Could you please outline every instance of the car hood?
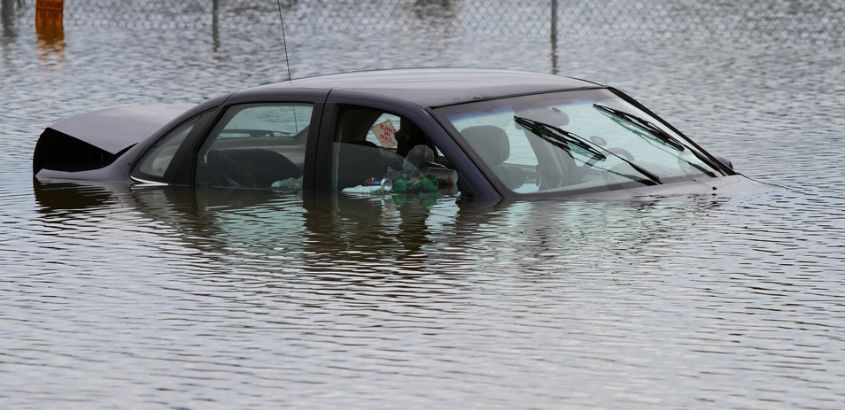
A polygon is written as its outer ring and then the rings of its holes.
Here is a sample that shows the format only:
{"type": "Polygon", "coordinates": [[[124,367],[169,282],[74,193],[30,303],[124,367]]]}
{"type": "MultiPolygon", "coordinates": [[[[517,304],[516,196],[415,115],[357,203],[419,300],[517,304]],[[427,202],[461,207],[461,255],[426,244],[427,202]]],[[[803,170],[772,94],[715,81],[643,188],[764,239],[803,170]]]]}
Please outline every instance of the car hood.
{"type": "Polygon", "coordinates": [[[683,181],[658,185],[635,188],[598,192],[586,194],[572,195],[567,199],[630,200],[642,199],[649,200],[661,198],[696,196],[732,196],[753,194],[771,191],[779,187],[755,181],[739,174],[715,178],[704,178],[692,181],[683,181]]]}

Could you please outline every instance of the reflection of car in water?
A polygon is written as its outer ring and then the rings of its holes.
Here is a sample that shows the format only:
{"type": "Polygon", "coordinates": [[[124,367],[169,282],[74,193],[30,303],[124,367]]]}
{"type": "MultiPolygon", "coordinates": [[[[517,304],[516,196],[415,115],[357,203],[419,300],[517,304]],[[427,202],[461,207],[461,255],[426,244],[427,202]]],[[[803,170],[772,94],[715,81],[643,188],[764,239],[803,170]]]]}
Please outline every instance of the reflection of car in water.
{"type": "MultiPolygon", "coordinates": [[[[726,201],[703,196],[632,201],[468,201],[457,204],[451,198],[434,195],[404,194],[364,197],[319,193],[277,193],[265,190],[195,189],[188,187],[105,188],[70,184],[35,184],[34,194],[40,216],[37,229],[61,237],[108,238],[114,234],[145,252],[166,248],[162,261],[172,259],[168,253],[197,256],[211,272],[226,271],[228,266],[255,267],[257,272],[315,273],[329,281],[346,280],[370,282],[374,277],[409,276],[428,282],[431,272],[422,266],[436,266],[436,271],[445,276],[477,271],[494,262],[502,266],[524,266],[526,275],[532,268],[526,256],[539,263],[560,257],[569,262],[558,266],[588,266],[611,246],[615,252],[626,248],[634,255],[642,255],[681,226],[689,226],[714,215],[711,211],[726,201]]],[[[194,274],[202,277],[210,271],[199,269],[194,274]]]]}
{"type": "Polygon", "coordinates": [[[556,196],[634,196],[722,192],[749,189],[754,183],[734,172],[729,161],[716,158],[621,91],[589,82],[543,74],[496,70],[460,69],[423,69],[375,71],[315,77],[249,89],[214,98],[192,108],[182,105],[116,108],[82,115],[54,123],[41,134],[32,162],[37,181],[107,181],[129,185],[178,185],[290,191],[338,191],[352,193],[426,193],[457,194],[464,198],[532,198],[556,196]]]}
{"type": "MultiPolygon", "coordinates": [[[[431,227],[455,226],[458,211],[455,201],[432,194],[399,194],[367,197],[336,195],[329,193],[279,193],[266,190],[216,189],[198,189],[162,186],[133,189],[56,183],[34,185],[34,195],[44,220],[54,225],[52,229],[72,231],[103,216],[129,211],[134,215],[126,229],[127,233],[145,225],[143,218],[154,220],[162,230],[175,229],[178,233],[172,236],[207,255],[227,254],[244,245],[250,254],[290,256],[302,252],[337,256],[339,252],[355,248],[366,248],[368,253],[360,258],[370,258],[386,253],[393,257],[413,256],[421,247],[431,242],[431,227]],[[76,222],[67,224],[68,219],[76,222]]],[[[473,206],[494,206],[484,201],[472,201],[473,206]]],[[[114,220],[110,227],[115,228],[114,220]]]]}

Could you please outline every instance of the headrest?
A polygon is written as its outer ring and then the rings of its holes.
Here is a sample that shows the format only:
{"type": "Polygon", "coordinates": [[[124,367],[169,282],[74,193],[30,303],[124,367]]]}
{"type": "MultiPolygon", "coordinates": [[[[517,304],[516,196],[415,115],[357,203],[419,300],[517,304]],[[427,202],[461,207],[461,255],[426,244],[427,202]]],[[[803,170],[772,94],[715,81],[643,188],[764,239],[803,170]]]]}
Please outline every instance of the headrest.
{"type": "Polygon", "coordinates": [[[488,165],[496,165],[502,163],[509,157],[510,149],[508,137],[503,129],[495,126],[485,125],[468,127],[460,132],[471,145],[481,158],[488,165]]]}

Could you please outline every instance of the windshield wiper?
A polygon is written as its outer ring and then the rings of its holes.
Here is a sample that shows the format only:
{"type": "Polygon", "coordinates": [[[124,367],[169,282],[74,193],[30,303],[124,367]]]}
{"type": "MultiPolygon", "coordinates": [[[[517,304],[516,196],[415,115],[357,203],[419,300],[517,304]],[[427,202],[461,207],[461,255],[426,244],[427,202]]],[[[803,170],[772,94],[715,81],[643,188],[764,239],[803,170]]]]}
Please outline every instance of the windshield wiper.
{"type": "Polygon", "coordinates": [[[660,178],[656,175],[627,159],[599,145],[592,143],[576,134],[558,127],[545,123],[518,116],[514,116],[515,122],[521,126],[529,130],[536,135],[565,150],[570,151],[568,144],[574,145],[590,153],[599,160],[604,160],[608,157],[598,150],[598,148],[628,164],[635,170],[644,176],[654,184],[661,184],[660,178]]]}
{"type": "Polygon", "coordinates": [[[684,144],[652,123],[646,120],[629,113],[606,106],[599,104],[593,104],[594,108],[607,115],[611,116],[611,119],[622,119],[635,126],[646,131],[657,139],[662,143],[671,147],[679,151],[684,151],[686,147],[684,144]]]}
{"type": "MultiPolygon", "coordinates": [[[[529,119],[524,117],[514,116],[516,123],[541,136],[547,136],[559,142],[572,144],[590,153],[601,160],[606,159],[606,156],[596,149],[589,143],[584,140],[579,136],[573,133],[552,125],[529,119]]],[[[562,148],[568,151],[569,147],[563,144],[562,148]]]]}
{"type": "MultiPolygon", "coordinates": [[[[697,158],[705,163],[710,162],[694,149],[690,148],[680,141],[649,121],[629,113],[599,104],[593,104],[593,107],[614,120],[620,119],[641,129],[646,131],[652,136],[656,138],[662,143],[669,146],[678,151],[682,152],[687,149],[694,154],[697,158]]],[[[681,157],[677,157],[710,177],[716,177],[715,173],[685,159],[681,157]]],[[[641,134],[634,131],[637,136],[641,134]]]]}

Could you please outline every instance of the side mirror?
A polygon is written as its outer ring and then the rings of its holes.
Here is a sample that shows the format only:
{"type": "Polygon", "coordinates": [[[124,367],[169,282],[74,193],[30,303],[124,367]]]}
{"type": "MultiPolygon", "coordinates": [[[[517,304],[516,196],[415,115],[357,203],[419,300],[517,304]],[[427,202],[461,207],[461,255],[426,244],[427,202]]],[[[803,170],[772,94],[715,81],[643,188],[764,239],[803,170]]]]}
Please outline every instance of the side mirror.
{"type": "Polygon", "coordinates": [[[732,170],[734,169],[731,160],[724,156],[720,154],[714,153],[712,153],[712,156],[724,165],[731,169],[732,170]]]}

